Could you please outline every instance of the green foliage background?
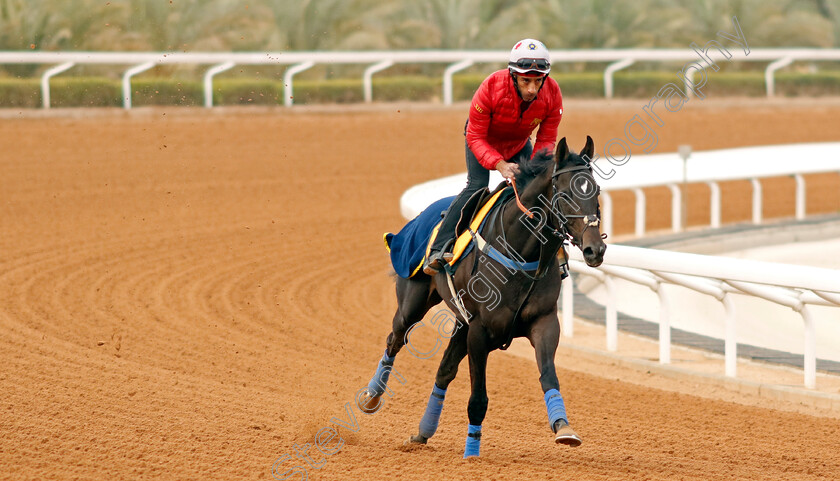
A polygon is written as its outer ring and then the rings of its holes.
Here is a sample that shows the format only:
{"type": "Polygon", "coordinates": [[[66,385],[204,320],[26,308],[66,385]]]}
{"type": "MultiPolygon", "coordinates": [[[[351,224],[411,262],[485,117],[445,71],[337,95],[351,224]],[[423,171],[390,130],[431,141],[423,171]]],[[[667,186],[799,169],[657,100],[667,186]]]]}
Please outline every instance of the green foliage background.
{"type": "MultiPolygon", "coordinates": [[[[732,31],[732,16],[736,15],[751,47],[840,47],[840,0],[285,0],[0,0],[0,51],[269,51],[451,49],[507,49],[524,36],[542,39],[551,49],[586,48],[680,48],[714,39],[719,30],[732,31]]],[[[120,66],[77,66],[51,81],[54,105],[117,105],[121,96],[117,80],[124,69],[120,66]]],[[[136,105],[152,103],[201,104],[200,76],[207,66],[171,66],[157,68],[133,79],[136,105]]],[[[240,67],[222,74],[216,81],[215,102],[225,104],[248,103],[276,103],[282,99],[282,66],[240,67]]],[[[363,66],[317,66],[295,77],[295,103],[358,101],[361,97],[360,73],[363,66]]],[[[397,65],[375,75],[374,97],[378,100],[422,100],[439,96],[442,65],[397,65]]],[[[837,64],[798,62],[778,73],[780,94],[837,93],[837,64]]],[[[0,65],[0,105],[39,105],[40,92],[34,79],[49,66],[34,65],[0,65]]],[[[709,85],[734,94],[760,95],[763,91],[760,62],[723,62],[724,70],[715,74],[709,85]]],[[[664,83],[661,79],[681,66],[658,63],[638,63],[616,77],[616,95],[647,95],[664,83]]],[[[601,96],[603,64],[591,63],[571,64],[556,64],[553,73],[568,95],[601,96]]],[[[456,76],[456,99],[468,98],[478,81],[491,71],[504,66],[480,64],[456,76]]]]}
{"type": "Polygon", "coordinates": [[[840,47],[840,0],[375,0],[0,0],[0,50],[225,51],[333,50],[442,48],[449,49],[506,49],[523,36],[539,38],[552,48],[684,47],[697,39],[713,38],[718,30],[731,28],[731,17],[735,14],[753,47],[840,47]]]}

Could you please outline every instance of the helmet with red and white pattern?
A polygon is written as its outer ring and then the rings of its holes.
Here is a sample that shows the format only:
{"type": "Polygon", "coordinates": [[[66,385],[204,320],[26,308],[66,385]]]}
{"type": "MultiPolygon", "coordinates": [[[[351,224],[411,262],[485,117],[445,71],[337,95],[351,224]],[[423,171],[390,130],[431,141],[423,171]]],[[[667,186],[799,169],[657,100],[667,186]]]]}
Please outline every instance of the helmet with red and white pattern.
{"type": "Polygon", "coordinates": [[[543,43],[538,40],[530,39],[524,39],[515,44],[510,53],[509,62],[508,66],[511,73],[526,76],[546,76],[550,71],[550,57],[549,52],[543,43]]]}

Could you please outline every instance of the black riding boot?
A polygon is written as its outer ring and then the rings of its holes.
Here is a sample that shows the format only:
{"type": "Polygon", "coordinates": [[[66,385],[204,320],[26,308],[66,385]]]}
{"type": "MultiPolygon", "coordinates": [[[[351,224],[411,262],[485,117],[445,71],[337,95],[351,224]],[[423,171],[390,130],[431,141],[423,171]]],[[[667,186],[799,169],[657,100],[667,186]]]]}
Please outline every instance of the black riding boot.
{"type": "Polygon", "coordinates": [[[461,210],[475,191],[469,191],[469,185],[453,201],[449,208],[444,215],[443,219],[435,240],[430,250],[430,254],[423,266],[423,271],[428,275],[433,275],[440,271],[444,262],[448,262],[452,259],[452,254],[444,251],[445,246],[454,238],[456,225],[460,217],[461,210]]]}
{"type": "MultiPolygon", "coordinates": [[[[460,218],[461,210],[475,192],[488,186],[490,171],[481,165],[469,146],[465,144],[465,151],[467,171],[467,185],[454,200],[445,214],[435,241],[431,247],[429,256],[424,263],[423,270],[427,275],[433,275],[440,271],[443,262],[448,262],[452,257],[447,258],[448,253],[443,252],[445,245],[455,237],[455,229],[460,218]]],[[[530,158],[532,151],[530,139],[523,148],[508,161],[518,162],[522,158],[530,158]]]]}

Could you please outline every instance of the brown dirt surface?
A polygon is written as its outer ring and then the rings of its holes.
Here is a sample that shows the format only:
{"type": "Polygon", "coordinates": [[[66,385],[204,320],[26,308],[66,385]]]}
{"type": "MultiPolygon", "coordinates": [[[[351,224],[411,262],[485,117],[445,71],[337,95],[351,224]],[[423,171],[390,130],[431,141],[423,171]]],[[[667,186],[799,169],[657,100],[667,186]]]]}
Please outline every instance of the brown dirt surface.
{"type": "MultiPolygon", "coordinates": [[[[480,459],[462,460],[469,383],[466,367],[451,385],[438,434],[424,448],[404,450],[401,442],[416,431],[441,353],[425,361],[403,352],[395,364],[406,382],[391,381],[394,394],[374,416],[345,410],[376,369],[396,304],[381,233],[400,229],[399,196],[412,184],[463,171],[463,126],[466,110],[386,105],[371,109],[227,110],[159,109],[79,115],[3,115],[0,124],[0,401],[0,479],[271,479],[275,460],[280,473],[304,463],[293,450],[306,450],[320,469],[308,468],[309,479],[364,480],[394,479],[521,480],[546,479],[836,479],[840,470],[840,420],[711,399],[702,393],[684,394],[623,381],[606,366],[599,375],[564,369],[577,359],[556,360],[570,418],[585,443],[575,450],[553,444],[533,360],[493,352],[488,369],[489,404],[480,459]],[[357,424],[326,444],[339,452],[324,458],[313,445],[318,432],[342,419],[357,424]]],[[[668,115],[658,132],[660,153],[689,142],[696,150],[762,144],[840,140],[838,102],[705,101],[668,115]]],[[[579,149],[587,133],[599,144],[619,134],[644,102],[569,102],[560,131],[579,149]]],[[[809,178],[809,211],[836,212],[840,206],[837,175],[809,178]]],[[[767,217],[792,214],[792,180],[779,178],[764,206],[767,217]]],[[[649,227],[669,225],[668,193],[651,189],[649,227]]],[[[632,229],[632,196],[615,196],[618,233],[632,229]]],[[[723,196],[744,196],[746,207],[726,207],[724,222],[748,218],[749,196],[734,182],[723,196]]],[[[705,187],[698,185],[689,211],[695,224],[709,218],[705,187]]],[[[435,337],[425,331],[416,339],[432,347],[435,337]]]]}

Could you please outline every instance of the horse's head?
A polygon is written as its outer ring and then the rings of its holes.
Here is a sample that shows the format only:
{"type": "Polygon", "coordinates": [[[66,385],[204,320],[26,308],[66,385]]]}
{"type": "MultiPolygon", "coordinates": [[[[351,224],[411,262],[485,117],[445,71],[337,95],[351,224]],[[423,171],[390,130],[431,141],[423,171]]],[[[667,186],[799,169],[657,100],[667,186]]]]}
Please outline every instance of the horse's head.
{"type": "Polygon", "coordinates": [[[599,187],[595,181],[588,160],[593,158],[594,146],[591,137],[587,136],[586,144],[580,154],[575,154],[569,150],[565,137],[558,143],[554,158],[554,166],[551,183],[551,218],[549,222],[558,230],[564,232],[581,251],[587,264],[593,267],[599,266],[602,262],[606,247],[600,229],[599,187]]]}

